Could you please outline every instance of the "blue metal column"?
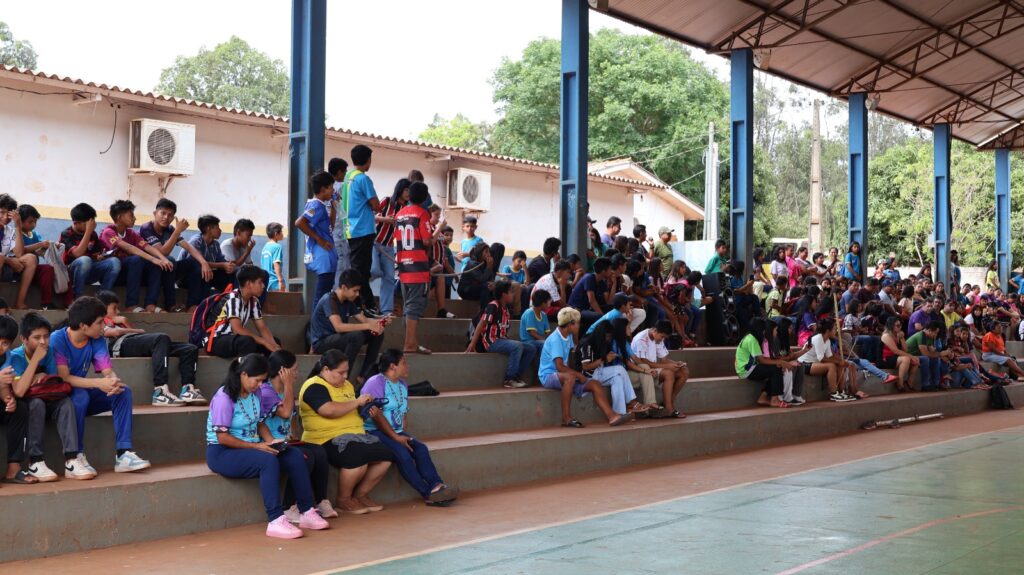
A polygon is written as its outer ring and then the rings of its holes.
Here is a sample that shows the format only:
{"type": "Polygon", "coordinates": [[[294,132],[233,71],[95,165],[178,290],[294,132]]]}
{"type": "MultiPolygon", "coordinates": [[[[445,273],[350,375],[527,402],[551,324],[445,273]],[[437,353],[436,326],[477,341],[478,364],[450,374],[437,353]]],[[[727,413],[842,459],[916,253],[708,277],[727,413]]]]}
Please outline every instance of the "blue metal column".
{"type": "Polygon", "coordinates": [[[950,173],[951,147],[951,126],[947,124],[937,124],[933,126],[934,170],[934,209],[933,214],[935,253],[935,281],[941,281],[948,286],[950,279],[950,245],[952,226],[950,189],[951,185],[950,173]]]}
{"type": "Polygon", "coordinates": [[[848,102],[849,171],[848,180],[848,234],[850,243],[857,241],[860,245],[860,254],[862,279],[865,279],[866,270],[872,269],[868,251],[868,111],[865,105],[867,94],[862,92],[850,94],[848,102]]]}
{"type": "Polygon", "coordinates": [[[585,254],[588,244],[587,225],[588,201],[587,186],[588,182],[589,44],[589,8],[587,0],[562,0],[560,151],[560,236],[563,241],[563,254],[585,254]]]}
{"type": "Polygon", "coordinates": [[[293,224],[301,213],[308,198],[309,177],[324,167],[325,107],[326,0],[293,0],[292,25],[291,92],[288,233],[288,281],[293,286],[302,285],[307,313],[312,308],[316,277],[307,271],[303,262],[304,236],[293,224]]]}
{"type": "Polygon", "coordinates": [[[1005,292],[1008,288],[1009,275],[1012,270],[1012,262],[1010,218],[1011,203],[1010,196],[1010,149],[997,149],[995,153],[996,235],[996,259],[998,263],[998,270],[1001,289],[1005,292]]]}
{"type": "Polygon", "coordinates": [[[751,49],[739,49],[731,52],[731,82],[730,89],[731,95],[730,230],[731,252],[733,259],[745,262],[748,269],[751,264],[754,238],[753,225],[754,192],[753,187],[754,148],[753,131],[754,110],[753,103],[753,53],[751,49]]]}

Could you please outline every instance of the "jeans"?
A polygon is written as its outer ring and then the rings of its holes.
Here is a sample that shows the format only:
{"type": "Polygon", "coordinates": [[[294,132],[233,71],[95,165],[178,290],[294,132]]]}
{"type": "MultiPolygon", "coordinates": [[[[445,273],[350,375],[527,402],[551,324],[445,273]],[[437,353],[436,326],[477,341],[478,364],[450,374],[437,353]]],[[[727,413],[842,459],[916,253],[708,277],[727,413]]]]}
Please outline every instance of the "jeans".
{"type": "Polygon", "coordinates": [[[374,375],[377,370],[377,359],[384,340],[383,334],[375,336],[368,331],[355,331],[333,334],[314,343],[313,347],[316,354],[321,355],[330,349],[336,349],[346,354],[352,374],[359,375],[366,379],[374,375]],[[365,344],[366,352],[360,373],[355,371],[355,362],[359,352],[365,344]]]}
{"type": "Polygon", "coordinates": [[[693,311],[691,319],[686,328],[690,335],[695,337],[705,310],[695,306],[691,306],[693,311]]]}
{"type": "Polygon", "coordinates": [[[74,259],[69,266],[70,273],[75,297],[84,295],[86,286],[99,282],[102,290],[112,290],[120,273],[122,265],[121,260],[113,257],[97,261],[86,255],[74,259]]]}
{"type": "Polygon", "coordinates": [[[534,348],[535,358],[539,359],[543,350],[544,345],[545,341],[543,340],[530,340],[522,342],[526,346],[530,346],[534,348]]]}
{"type": "Polygon", "coordinates": [[[71,400],[74,405],[78,440],[78,452],[84,452],[85,417],[109,411],[113,411],[113,420],[116,449],[132,449],[132,393],[130,387],[125,387],[121,393],[109,397],[102,390],[93,388],[73,388],[71,396],[71,400]]]}
{"type": "Polygon", "coordinates": [[[880,369],[871,362],[863,358],[851,358],[850,361],[857,365],[858,369],[862,371],[865,371],[871,375],[883,381],[887,378],[889,374],[880,369]]]}
{"type": "Polygon", "coordinates": [[[363,309],[375,309],[374,296],[370,284],[374,243],[375,235],[370,235],[348,239],[352,269],[357,269],[363,280],[361,286],[360,295],[363,309]]]}
{"type": "MultiPolygon", "coordinates": [[[[75,415],[75,408],[70,398],[64,398],[57,401],[46,402],[38,398],[28,399],[27,448],[30,461],[35,462],[44,459],[43,443],[45,430],[45,422],[48,418],[54,421],[60,438],[65,460],[74,457],[79,451],[77,429],[75,415]]],[[[8,434],[9,439],[14,429],[9,427],[8,434]]]]}
{"type": "Polygon", "coordinates": [[[594,370],[592,378],[598,381],[605,387],[609,387],[612,403],[612,410],[619,415],[627,413],[627,404],[637,398],[625,367],[618,365],[605,365],[594,370]]]}
{"type": "MultiPolygon", "coordinates": [[[[425,499],[430,495],[432,489],[443,482],[438,473],[433,463],[427,446],[415,439],[411,440],[412,452],[403,445],[391,439],[384,433],[378,430],[368,432],[379,438],[384,445],[389,448],[394,455],[399,472],[405,481],[425,499]]],[[[409,436],[402,432],[398,435],[409,436]]]]}
{"type": "Polygon", "coordinates": [[[146,333],[125,336],[119,348],[118,357],[150,357],[151,359],[154,386],[162,386],[168,384],[168,356],[179,358],[179,369],[182,386],[194,384],[198,355],[198,348],[188,343],[178,342],[173,342],[168,335],[161,333],[146,333]]]}
{"type": "MultiPolygon", "coordinates": [[[[12,413],[0,409],[0,422],[6,425],[7,462],[21,462],[24,458],[24,451],[25,439],[28,434],[30,407],[29,403],[21,399],[16,399],[16,408],[12,413]]],[[[42,432],[40,428],[39,440],[41,445],[42,432]]],[[[32,400],[41,402],[41,400],[32,400]]]]}
{"type": "Polygon", "coordinates": [[[260,489],[269,523],[283,515],[281,499],[280,478],[283,471],[286,475],[294,490],[300,512],[304,512],[313,507],[313,498],[309,476],[302,452],[290,447],[276,455],[251,449],[228,448],[218,444],[207,445],[206,456],[208,467],[216,473],[229,478],[251,478],[258,477],[260,489]]]}
{"type": "Polygon", "coordinates": [[[343,233],[339,235],[336,229],[335,234],[335,248],[338,255],[338,263],[336,273],[335,271],[334,286],[339,283],[341,274],[352,267],[351,262],[349,244],[343,233]]]}
{"type": "Polygon", "coordinates": [[[334,286],[334,281],[335,273],[325,273],[323,274],[317,274],[313,302],[319,302],[323,295],[332,291],[334,286]]]}
{"type": "Polygon", "coordinates": [[[157,304],[161,283],[161,269],[157,266],[139,256],[132,255],[122,259],[120,272],[116,284],[126,286],[126,296],[124,304],[126,308],[132,308],[139,305],[141,286],[146,285],[146,297],[143,305],[148,306],[157,304]]]}
{"type": "Polygon", "coordinates": [[[520,379],[524,376],[532,361],[536,353],[536,347],[525,345],[522,342],[508,339],[497,339],[489,345],[487,351],[491,353],[500,353],[508,356],[508,363],[505,375],[506,380],[520,379]]]}
{"type": "Polygon", "coordinates": [[[186,301],[186,306],[198,305],[205,296],[204,283],[202,278],[200,265],[196,259],[190,257],[175,261],[173,271],[161,271],[161,281],[164,298],[164,308],[170,310],[176,306],[176,283],[180,283],[187,290],[186,301]]]}
{"type": "Polygon", "coordinates": [[[948,372],[948,369],[942,361],[938,358],[931,358],[924,356],[917,356],[920,361],[921,383],[922,390],[937,389],[940,384],[942,375],[948,372]]]}
{"type": "Polygon", "coordinates": [[[372,264],[371,279],[380,279],[379,308],[382,314],[393,312],[394,308],[394,296],[397,284],[395,273],[395,265],[394,261],[395,251],[393,247],[375,243],[372,255],[372,264]]]}

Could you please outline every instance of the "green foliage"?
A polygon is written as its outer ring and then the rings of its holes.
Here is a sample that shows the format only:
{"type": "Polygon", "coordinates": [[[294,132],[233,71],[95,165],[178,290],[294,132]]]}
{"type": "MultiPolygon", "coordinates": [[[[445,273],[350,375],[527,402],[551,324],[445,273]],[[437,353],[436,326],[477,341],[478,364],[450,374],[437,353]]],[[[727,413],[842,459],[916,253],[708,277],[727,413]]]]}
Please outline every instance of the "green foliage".
{"type": "Polygon", "coordinates": [[[485,122],[474,123],[461,113],[449,120],[436,113],[433,120],[419,136],[420,140],[453,147],[482,151],[489,151],[492,126],[485,122]]]}
{"type": "Polygon", "coordinates": [[[266,54],[252,47],[242,39],[232,36],[228,41],[217,45],[212,51],[203,46],[195,56],[178,56],[173,66],[163,70],[155,90],[166,95],[196,100],[232,108],[237,108],[281,116],[289,115],[290,85],[288,72],[281,60],[273,60],[266,54]]]}
{"type": "Polygon", "coordinates": [[[16,40],[7,24],[0,20],[0,64],[28,69],[36,69],[37,61],[37,55],[33,47],[30,42],[23,40],[16,40]]]}

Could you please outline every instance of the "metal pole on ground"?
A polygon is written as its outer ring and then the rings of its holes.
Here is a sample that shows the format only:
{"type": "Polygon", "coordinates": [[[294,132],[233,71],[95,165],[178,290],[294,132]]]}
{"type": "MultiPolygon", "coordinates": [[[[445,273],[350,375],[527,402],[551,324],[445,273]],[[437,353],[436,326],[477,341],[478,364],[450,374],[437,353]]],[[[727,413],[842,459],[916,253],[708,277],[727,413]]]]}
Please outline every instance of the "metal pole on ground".
{"type": "Polygon", "coordinates": [[[950,277],[950,244],[952,223],[950,190],[951,184],[950,171],[951,149],[951,126],[947,124],[937,124],[933,126],[934,170],[934,206],[933,215],[935,254],[935,281],[940,281],[948,285],[950,277]]]}
{"type": "Polygon", "coordinates": [[[998,264],[999,281],[1002,290],[1006,292],[1008,288],[1008,280],[1013,267],[1011,245],[1010,213],[1011,208],[1010,189],[1010,149],[996,149],[995,154],[995,190],[996,208],[995,212],[996,230],[995,258],[998,264]]]}
{"type": "Polygon", "coordinates": [[[560,230],[563,253],[585,255],[589,241],[587,217],[588,211],[588,138],[589,18],[588,0],[562,0],[561,78],[560,151],[560,230]]]}
{"type": "Polygon", "coordinates": [[[868,239],[868,110],[866,105],[867,95],[864,91],[850,94],[848,102],[849,126],[848,225],[849,242],[859,242],[862,279],[866,279],[871,268],[868,239]]]}
{"type": "Polygon", "coordinates": [[[751,264],[754,238],[753,224],[754,212],[753,167],[754,163],[753,144],[753,125],[754,117],[753,94],[754,85],[753,74],[753,51],[748,48],[734,50],[730,53],[731,71],[730,97],[731,105],[730,216],[730,231],[731,253],[734,259],[744,262],[748,269],[751,264]]]}

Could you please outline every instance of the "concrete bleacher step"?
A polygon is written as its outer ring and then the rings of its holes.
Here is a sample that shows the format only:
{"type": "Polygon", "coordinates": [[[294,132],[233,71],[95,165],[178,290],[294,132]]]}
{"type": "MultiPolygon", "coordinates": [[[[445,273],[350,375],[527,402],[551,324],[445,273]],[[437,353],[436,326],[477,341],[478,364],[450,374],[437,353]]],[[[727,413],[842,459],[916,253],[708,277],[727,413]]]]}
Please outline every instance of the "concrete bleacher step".
{"type": "MultiPolygon", "coordinates": [[[[302,294],[295,292],[269,292],[264,310],[267,314],[293,315],[299,315],[303,314],[302,294]]],[[[0,297],[4,298],[10,306],[14,306],[17,296],[18,284],[4,281],[0,286],[0,297]]],[[[31,308],[38,309],[40,305],[39,290],[31,287],[27,296],[27,303],[31,308]]],[[[176,302],[183,305],[186,301],[187,292],[179,288],[176,292],[176,302]]],[[[125,290],[123,286],[113,288],[124,303],[125,300],[125,290]]],[[[99,289],[98,285],[87,287],[87,295],[94,295],[99,289]]],[[[64,294],[55,294],[54,303],[59,306],[64,294]]],[[[163,306],[164,301],[162,292],[157,305],[163,306]]],[[[141,295],[145,296],[145,289],[143,288],[141,295]]]]}
{"type": "MultiPolygon", "coordinates": [[[[821,402],[794,409],[753,408],[693,415],[686,419],[639,422],[616,428],[592,424],[581,430],[556,427],[430,440],[432,455],[445,479],[469,491],[633,466],[663,463],[694,457],[806,441],[855,432],[865,421],[939,412],[949,417],[982,411],[987,407],[987,391],[963,390],[942,393],[895,395],[844,404],[821,402]]],[[[5,486],[0,491],[0,515],[23,518],[0,526],[8,560],[26,559],[249,524],[265,522],[256,480],[228,480],[212,474],[200,460],[156,467],[136,474],[104,473],[92,482],[63,481],[39,486],[5,486]]],[[[415,495],[393,471],[374,492],[374,497],[386,503],[414,499],[415,495]]],[[[1015,384],[1006,388],[1014,401],[1024,401],[1024,385],[1015,384]]],[[[351,522],[343,518],[335,522],[335,528],[346,528],[351,522]]]]}

